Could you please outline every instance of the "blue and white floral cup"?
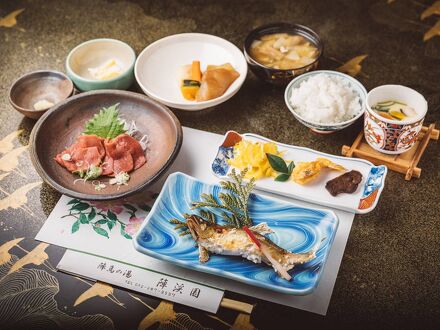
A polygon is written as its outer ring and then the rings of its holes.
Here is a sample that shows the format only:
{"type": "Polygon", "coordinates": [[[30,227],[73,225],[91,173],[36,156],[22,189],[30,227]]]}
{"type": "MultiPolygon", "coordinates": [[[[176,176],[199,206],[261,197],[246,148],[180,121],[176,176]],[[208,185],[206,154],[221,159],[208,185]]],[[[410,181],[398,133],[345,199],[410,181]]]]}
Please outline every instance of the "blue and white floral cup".
{"type": "Polygon", "coordinates": [[[373,89],[368,93],[366,101],[366,109],[364,119],[364,135],[366,140],[371,147],[380,152],[388,154],[400,154],[410,149],[416,142],[424,120],[427,110],[427,101],[421,94],[411,88],[400,85],[383,85],[373,89]],[[416,115],[403,120],[393,120],[385,118],[376,113],[372,108],[376,103],[391,100],[402,102],[413,108],[416,112],[416,115]]]}

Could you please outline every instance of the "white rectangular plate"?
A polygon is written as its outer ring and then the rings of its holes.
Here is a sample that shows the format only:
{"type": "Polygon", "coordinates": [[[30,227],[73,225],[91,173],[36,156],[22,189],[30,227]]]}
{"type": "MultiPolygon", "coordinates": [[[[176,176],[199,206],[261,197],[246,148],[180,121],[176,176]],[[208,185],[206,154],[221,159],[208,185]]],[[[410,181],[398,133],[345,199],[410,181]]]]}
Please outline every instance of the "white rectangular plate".
{"type": "Polygon", "coordinates": [[[283,158],[297,162],[307,162],[316,160],[319,157],[325,157],[333,162],[343,166],[348,170],[358,170],[363,176],[362,181],[355,192],[351,194],[342,193],[334,197],[326,190],[325,186],[326,182],[342,174],[337,171],[326,171],[313,181],[305,185],[301,185],[289,180],[285,182],[279,182],[270,177],[260,179],[256,181],[256,189],[258,189],[322,205],[360,214],[368,213],[374,209],[378,201],[384,186],[387,171],[387,167],[382,165],[378,166],[374,166],[371,162],[365,160],[331,155],[310,149],[279,143],[258,135],[248,133],[242,134],[232,131],[228,131],[223,142],[218,148],[218,152],[212,163],[212,170],[217,177],[225,179],[233,167],[228,164],[227,160],[234,157],[233,148],[235,144],[243,139],[253,142],[273,142],[278,146],[278,150],[283,152],[283,158]]]}

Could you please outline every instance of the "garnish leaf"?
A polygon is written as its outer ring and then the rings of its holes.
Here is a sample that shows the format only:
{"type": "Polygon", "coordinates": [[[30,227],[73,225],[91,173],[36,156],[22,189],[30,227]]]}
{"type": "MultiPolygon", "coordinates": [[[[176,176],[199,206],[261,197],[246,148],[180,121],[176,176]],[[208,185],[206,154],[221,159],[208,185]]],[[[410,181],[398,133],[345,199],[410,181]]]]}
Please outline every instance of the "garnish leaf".
{"type": "Polygon", "coordinates": [[[280,157],[273,154],[267,153],[266,154],[270,165],[274,170],[278,172],[287,174],[288,173],[288,169],[286,163],[283,158],[280,157]]]}
{"type": "Polygon", "coordinates": [[[124,124],[118,116],[118,110],[119,102],[107,108],[102,108],[99,113],[94,115],[86,124],[83,134],[88,135],[96,135],[105,139],[109,139],[114,138],[121,134],[125,133],[124,124]]]}
{"type": "Polygon", "coordinates": [[[278,175],[275,179],[275,181],[283,182],[287,181],[290,177],[290,174],[282,173],[278,175]]]}
{"type": "Polygon", "coordinates": [[[295,163],[292,161],[291,161],[288,167],[288,171],[289,177],[295,167],[295,163]]]}

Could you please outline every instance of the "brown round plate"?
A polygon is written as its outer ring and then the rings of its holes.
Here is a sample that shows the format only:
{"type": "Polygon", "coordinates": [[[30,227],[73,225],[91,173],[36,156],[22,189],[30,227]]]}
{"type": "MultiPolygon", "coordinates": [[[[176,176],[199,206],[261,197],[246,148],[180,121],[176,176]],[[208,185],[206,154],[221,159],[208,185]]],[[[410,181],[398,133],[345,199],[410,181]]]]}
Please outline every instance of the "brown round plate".
{"type": "Polygon", "coordinates": [[[131,92],[111,90],[100,90],[79,94],[55,106],[41,117],[33,129],[30,140],[32,161],[38,173],[46,183],[62,193],[75,198],[86,200],[112,200],[124,198],[140,193],[148,188],[162,175],[175,159],[181,147],[183,135],[180,123],[173,113],[166,107],[155,101],[143,95],[131,92]],[[59,165],[54,159],[56,155],[74,143],[76,139],[82,132],[87,121],[103,107],[110,106],[119,102],[119,114],[128,122],[135,120],[137,127],[142,134],[147,134],[149,138],[148,148],[146,152],[147,163],[138,169],[130,173],[130,179],[128,185],[117,186],[108,184],[109,177],[103,177],[99,179],[107,187],[97,192],[91,182],[74,182],[78,177],[59,165]]]}

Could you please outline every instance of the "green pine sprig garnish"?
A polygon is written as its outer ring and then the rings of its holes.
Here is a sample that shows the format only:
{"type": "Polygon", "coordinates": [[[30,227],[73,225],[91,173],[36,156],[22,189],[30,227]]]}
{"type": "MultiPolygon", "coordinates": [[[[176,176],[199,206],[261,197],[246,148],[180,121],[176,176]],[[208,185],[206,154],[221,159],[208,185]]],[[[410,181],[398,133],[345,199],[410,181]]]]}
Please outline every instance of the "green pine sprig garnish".
{"type": "Polygon", "coordinates": [[[295,166],[294,162],[292,161],[291,161],[288,166],[287,164],[283,158],[273,154],[267,153],[266,153],[269,163],[273,170],[274,170],[280,173],[275,179],[275,181],[285,182],[289,179],[295,166]]]}
{"type": "MultiPolygon", "coordinates": [[[[199,216],[205,221],[215,224],[217,221],[215,214],[206,208],[222,209],[222,216],[232,227],[241,228],[244,226],[252,226],[252,221],[249,216],[248,207],[250,194],[255,186],[255,181],[253,178],[246,183],[244,183],[244,178],[248,170],[245,170],[238,174],[233,170],[229,175],[232,181],[221,181],[220,186],[228,192],[218,194],[218,200],[211,194],[201,194],[202,201],[197,202],[193,202],[191,210],[199,209],[199,216]]],[[[172,219],[168,221],[175,225],[175,230],[182,230],[179,234],[181,237],[191,233],[190,232],[185,222],[177,219],[172,219]]],[[[188,217],[185,213],[184,218],[188,217]]]]}
{"type": "Polygon", "coordinates": [[[220,184],[222,188],[228,191],[227,193],[220,193],[218,196],[218,200],[211,194],[201,194],[202,201],[194,202],[192,209],[207,208],[214,208],[223,210],[222,215],[225,220],[231,225],[238,228],[242,228],[244,226],[252,226],[252,221],[249,216],[248,209],[249,196],[255,185],[255,179],[251,179],[247,183],[243,183],[247,170],[245,170],[238,174],[237,174],[234,168],[229,176],[233,181],[221,181],[220,184]]]}
{"type": "Polygon", "coordinates": [[[179,234],[179,236],[184,236],[190,234],[190,232],[185,222],[179,220],[175,218],[172,219],[168,221],[170,222],[170,223],[175,225],[174,229],[177,230],[182,230],[179,234]]]}
{"type": "Polygon", "coordinates": [[[85,124],[85,128],[83,134],[88,135],[96,135],[105,139],[111,139],[116,137],[121,134],[125,133],[124,124],[122,120],[119,117],[118,109],[119,103],[118,103],[106,108],[104,107],[96,114],[85,124]]]}
{"type": "Polygon", "coordinates": [[[208,210],[204,210],[203,209],[199,210],[199,212],[200,215],[204,220],[213,224],[217,223],[217,221],[216,217],[214,213],[208,210]]]}

